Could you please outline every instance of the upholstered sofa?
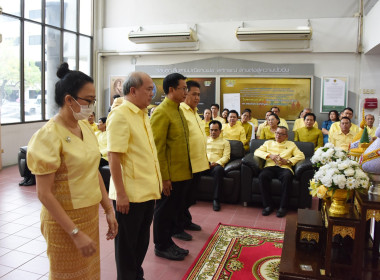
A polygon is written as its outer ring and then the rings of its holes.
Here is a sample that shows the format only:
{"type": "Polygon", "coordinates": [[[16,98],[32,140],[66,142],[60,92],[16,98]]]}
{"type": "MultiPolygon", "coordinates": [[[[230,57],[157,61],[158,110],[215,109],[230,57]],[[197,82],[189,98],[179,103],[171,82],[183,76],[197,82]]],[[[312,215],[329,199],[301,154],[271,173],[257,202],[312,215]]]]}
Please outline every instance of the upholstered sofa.
{"type": "MultiPolygon", "coordinates": [[[[294,175],[292,186],[289,196],[288,204],[290,208],[310,208],[311,206],[312,199],[308,189],[310,179],[312,179],[314,172],[310,159],[314,153],[314,144],[307,142],[294,142],[297,146],[305,155],[305,160],[299,162],[293,167],[294,175]]],[[[240,201],[244,203],[245,207],[248,203],[252,203],[262,205],[262,201],[258,177],[266,161],[253,155],[255,150],[261,146],[266,140],[253,139],[250,143],[250,152],[242,159],[241,176],[241,192],[240,201]]],[[[271,191],[273,201],[278,207],[281,197],[281,182],[277,179],[273,179],[269,187],[271,191]]]]}
{"type": "MultiPolygon", "coordinates": [[[[231,149],[231,153],[229,162],[225,165],[224,170],[225,172],[223,182],[222,192],[220,200],[221,202],[236,203],[239,201],[241,186],[241,163],[245,153],[244,148],[242,142],[234,140],[229,140],[231,149]]],[[[213,201],[213,176],[201,176],[200,183],[197,190],[195,195],[196,199],[201,200],[213,201]]]]}

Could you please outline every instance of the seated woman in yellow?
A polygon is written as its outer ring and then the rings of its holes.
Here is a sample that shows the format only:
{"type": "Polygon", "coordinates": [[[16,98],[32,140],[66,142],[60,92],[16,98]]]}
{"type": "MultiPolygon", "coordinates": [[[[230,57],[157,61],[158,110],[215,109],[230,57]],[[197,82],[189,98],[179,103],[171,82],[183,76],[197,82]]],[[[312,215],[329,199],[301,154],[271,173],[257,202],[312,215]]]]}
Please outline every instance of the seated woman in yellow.
{"type": "Polygon", "coordinates": [[[223,125],[222,134],[223,132],[223,138],[229,140],[237,140],[241,141],[244,146],[247,142],[246,135],[244,128],[241,125],[237,123],[238,117],[238,112],[234,110],[229,111],[227,118],[228,122],[229,123],[223,125]]]}
{"type": "Polygon", "coordinates": [[[98,126],[99,129],[95,134],[97,138],[99,146],[99,148],[101,156],[99,167],[99,168],[103,166],[109,165],[108,159],[107,142],[107,138],[106,123],[107,117],[103,117],[99,119],[98,126]]]}
{"type": "Polygon", "coordinates": [[[211,121],[212,120],[211,115],[211,110],[209,109],[205,109],[203,114],[204,118],[202,121],[203,126],[204,125],[206,136],[210,136],[210,133],[209,124],[211,121]]]}
{"type": "Polygon", "coordinates": [[[47,242],[47,254],[50,264],[49,279],[100,279],[99,228],[99,201],[105,211],[108,227],[107,239],[114,239],[118,231],[114,212],[109,200],[102,178],[98,170],[100,155],[97,140],[91,128],[85,120],[93,111],[95,100],[95,89],[92,78],[81,72],[69,70],[67,63],[63,63],[57,71],[57,75],[60,79],[55,86],[55,99],[60,111],[33,135],[28,145],[27,162],[30,169],[36,176],[38,198],[43,204],[41,211],[41,231],[47,242]]]}
{"type": "Polygon", "coordinates": [[[259,124],[256,134],[256,138],[259,139],[260,139],[260,135],[263,128],[267,126],[268,126],[268,118],[272,113],[272,111],[267,111],[265,115],[265,121],[263,123],[259,124]]]}
{"type": "Polygon", "coordinates": [[[243,127],[245,131],[246,139],[246,144],[244,145],[244,149],[247,151],[249,151],[249,147],[250,141],[253,135],[253,139],[255,138],[253,133],[251,132],[255,131],[255,126],[249,122],[250,118],[250,113],[248,110],[244,110],[242,115],[241,116],[241,124],[243,127]]]}
{"type": "Polygon", "coordinates": [[[275,138],[275,133],[277,129],[279,122],[280,124],[280,118],[275,114],[273,113],[269,115],[267,122],[268,122],[268,126],[265,126],[261,131],[260,135],[260,139],[270,140],[274,140],[275,138]]]}

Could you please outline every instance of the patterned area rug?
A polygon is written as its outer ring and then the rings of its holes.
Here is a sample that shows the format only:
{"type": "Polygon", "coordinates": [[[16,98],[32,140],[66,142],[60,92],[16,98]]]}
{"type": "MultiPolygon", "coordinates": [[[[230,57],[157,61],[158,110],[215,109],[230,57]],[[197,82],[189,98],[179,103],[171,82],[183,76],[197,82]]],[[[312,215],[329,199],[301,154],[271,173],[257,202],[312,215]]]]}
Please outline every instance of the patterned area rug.
{"type": "Polygon", "coordinates": [[[258,279],[279,279],[279,267],[284,235],[283,231],[278,231],[219,224],[204,246],[196,259],[183,278],[183,280],[225,280],[258,279]]]}

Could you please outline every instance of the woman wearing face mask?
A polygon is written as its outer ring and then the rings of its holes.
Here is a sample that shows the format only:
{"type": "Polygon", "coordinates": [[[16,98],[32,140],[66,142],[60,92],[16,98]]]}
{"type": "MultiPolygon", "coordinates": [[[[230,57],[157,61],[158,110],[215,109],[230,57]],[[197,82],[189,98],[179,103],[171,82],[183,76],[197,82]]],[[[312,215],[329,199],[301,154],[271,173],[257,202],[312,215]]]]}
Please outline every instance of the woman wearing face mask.
{"type": "Polygon", "coordinates": [[[50,264],[50,279],[100,279],[99,234],[99,201],[104,209],[109,228],[105,238],[112,239],[117,235],[117,224],[114,213],[106,192],[103,181],[98,171],[100,156],[97,140],[90,126],[84,122],[93,111],[95,100],[95,90],[92,78],[79,71],[70,71],[67,63],[63,63],[57,71],[57,75],[60,79],[55,86],[55,100],[60,110],[52,119],[33,135],[28,145],[27,159],[29,168],[36,176],[38,197],[43,205],[41,211],[41,231],[47,242],[47,253],[50,264]]]}
{"type": "Polygon", "coordinates": [[[237,124],[238,118],[238,112],[234,110],[230,110],[227,117],[228,122],[227,124],[223,124],[222,135],[223,133],[223,138],[229,140],[238,140],[242,142],[244,146],[247,142],[245,131],[241,124],[237,124]]]}
{"type": "Polygon", "coordinates": [[[277,129],[279,122],[280,124],[280,120],[279,118],[276,114],[272,113],[273,114],[269,115],[267,122],[268,122],[268,126],[265,127],[261,130],[260,139],[273,140],[275,139],[275,133],[277,129]]]}

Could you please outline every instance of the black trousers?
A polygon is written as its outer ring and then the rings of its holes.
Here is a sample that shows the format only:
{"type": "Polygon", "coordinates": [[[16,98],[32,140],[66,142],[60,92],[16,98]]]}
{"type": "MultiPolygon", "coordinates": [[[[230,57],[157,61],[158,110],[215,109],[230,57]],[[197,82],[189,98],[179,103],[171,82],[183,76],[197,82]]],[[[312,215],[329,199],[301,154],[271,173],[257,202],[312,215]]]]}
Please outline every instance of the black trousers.
{"type": "Polygon", "coordinates": [[[190,184],[191,180],[185,180],[187,181],[172,182],[172,189],[170,195],[168,196],[161,194],[161,199],[156,201],[156,205],[154,211],[153,231],[154,237],[155,248],[159,250],[165,250],[169,247],[174,243],[171,237],[174,232],[175,232],[174,227],[177,223],[178,219],[178,215],[183,214],[186,206],[185,201],[185,195],[186,191],[190,184]]]}
{"type": "MultiPolygon", "coordinates": [[[[140,203],[130,203],[130,206],[128,214],[123,214],[117,211],[116,212],[116,218],[119,224],[118,233],[115,239],[115,257],[117,269],[117,280],[128,280],[143,279],[144,271],[143,273],[142,264],[144,259],[149,245],[150,235],[150,227],[152,222],[155,202],[153,199],[149,201],[140,203]]],[[[113,201],[114,208],[116,209],[116,201],[113,201]]]]}
{"type": "Polygon", "coordinates": [[[216,166],[206,171],[205,171],[204,175],[209,175],[213,176],[214,180],[213,181],[214,187],[213,200],[215,200],[219,201],[219,200],[221,196],[223,182],[224,174],[224,167],[223,167],[220,165],[216,165],[216,166]]]}
{"type": "Polygon", "coordinates": [[[282,193],[281,197],[280,208],[286,208],[287,206],[289,189],[290,189],[292,182],[293,174],[290,170],[286,168],[282,168],[278,166],[270,166],[272,167],[267,167],[263,169],[259,175],[259,185],[262,196],[263,202],[263,207],[274,207],[271,196],[270,190],[270,186],[272,178],[276,178],[281,181],[282,189],[282,193]]]}

